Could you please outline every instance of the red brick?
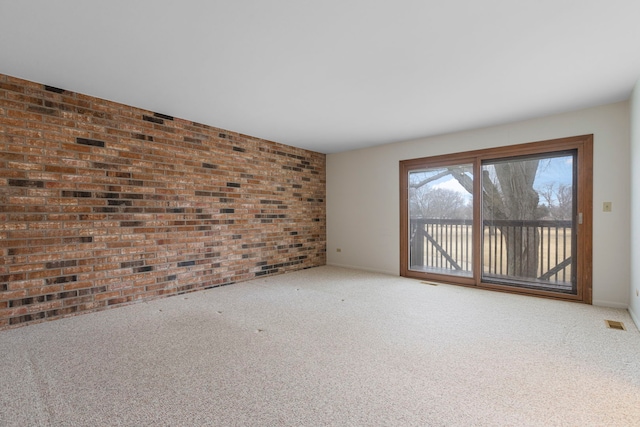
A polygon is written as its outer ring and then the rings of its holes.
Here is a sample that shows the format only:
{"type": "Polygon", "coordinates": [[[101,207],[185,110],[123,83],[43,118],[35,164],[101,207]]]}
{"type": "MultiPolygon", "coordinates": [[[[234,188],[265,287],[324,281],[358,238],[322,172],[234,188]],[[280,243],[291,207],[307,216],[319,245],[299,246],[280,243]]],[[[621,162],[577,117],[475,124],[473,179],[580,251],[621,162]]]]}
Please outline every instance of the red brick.
{"type": "Polygon", "coordinates": [[[111,292],[107,292],[95,295],[94,299],[95,301],[99,301],[111,299],[119,296],[121,292],[117,291],[113,291],[111,292]]]}

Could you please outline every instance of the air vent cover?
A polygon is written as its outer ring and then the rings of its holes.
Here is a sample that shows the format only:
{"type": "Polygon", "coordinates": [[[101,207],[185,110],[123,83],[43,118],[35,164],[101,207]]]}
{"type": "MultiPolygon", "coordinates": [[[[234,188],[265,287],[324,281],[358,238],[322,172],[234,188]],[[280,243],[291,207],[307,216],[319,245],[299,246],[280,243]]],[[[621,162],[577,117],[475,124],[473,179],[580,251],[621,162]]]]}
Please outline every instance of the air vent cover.
{"type": "Polygon", "coordinates": [[[626,330],[626,329],[623,323],[618,321],[609,320],[605,320],[605,324],[606,324],[608,328],[620,330],[626,330]]]}

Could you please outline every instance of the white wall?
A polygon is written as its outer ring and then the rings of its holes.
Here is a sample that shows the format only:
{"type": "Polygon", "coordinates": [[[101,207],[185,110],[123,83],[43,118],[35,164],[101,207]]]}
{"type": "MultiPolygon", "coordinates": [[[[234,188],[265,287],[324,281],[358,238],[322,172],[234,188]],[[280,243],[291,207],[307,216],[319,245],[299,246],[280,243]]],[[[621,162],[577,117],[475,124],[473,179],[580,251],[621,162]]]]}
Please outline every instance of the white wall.
{"type": "Polygon", "coordinates": [[[630,175],[629,102],[614,104],[522,122],[433,137],[328,155],[327,160],[327,261],[329,265],[344,266],[399,275],[399,160],[415,158],[594,133],[593,304],[624,308],[629,304],[630,269],[629,238],[630,216],[630,175]],[[603,201],[612,201],[612,213],[602,213],[603,201]]]}
{"type": "Polygon", "coordinates": [[[638,80],[630,100],[631,134],[631,229],[631,278],[629,311],[637,326],[640,328],[640,291],[640,80],[638,80]]]}

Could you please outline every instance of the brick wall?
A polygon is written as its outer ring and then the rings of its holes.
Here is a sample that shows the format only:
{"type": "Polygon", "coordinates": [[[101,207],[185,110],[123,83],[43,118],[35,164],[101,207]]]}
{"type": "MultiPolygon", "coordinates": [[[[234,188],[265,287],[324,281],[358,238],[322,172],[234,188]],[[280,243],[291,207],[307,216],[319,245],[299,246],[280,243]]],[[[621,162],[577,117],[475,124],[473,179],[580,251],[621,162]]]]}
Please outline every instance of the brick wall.
{"type": "Polygon", "coordinates": [[[325,155],[271,142],[132,107],[6,76],[0,74],[0,329],[168,295],[209,288],[268,275],[325,264],[325,155]]]}

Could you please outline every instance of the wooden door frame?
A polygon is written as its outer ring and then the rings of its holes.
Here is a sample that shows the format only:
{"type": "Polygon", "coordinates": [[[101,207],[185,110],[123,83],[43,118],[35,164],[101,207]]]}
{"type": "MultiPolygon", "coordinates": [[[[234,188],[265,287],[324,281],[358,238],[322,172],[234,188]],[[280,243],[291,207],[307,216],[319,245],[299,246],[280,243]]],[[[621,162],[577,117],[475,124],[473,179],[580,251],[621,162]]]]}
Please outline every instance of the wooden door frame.
{"type": "Polygon", "coordinates": [[[477,150],[416,159],[403,160],[399,162],[400,184],[400,276],[428,280],[506,292],[581,302],[592,304],[592,264],[593,190],[593,134],[477,150]],[[481,229],[481,197],[480,178],[482,161],[503,158],[558,152],[576,149],[578,166],[576,207],[578,213],[582,213],[582,224],[575,217],[577,234],[576,253],[576,267],[577,295],[571,295],[535,289],[519,288],[484,282],[482,280],[481,244],[482,240],[478,234],[481,229]],[[409,198],[408,177],[409,171],[422,167],[436,167],[471,162],[474,168],[473,243],[473,278],[441,274],[420,272],[409,269],[409,198]]]}

